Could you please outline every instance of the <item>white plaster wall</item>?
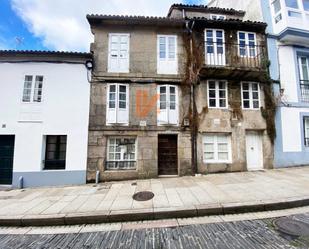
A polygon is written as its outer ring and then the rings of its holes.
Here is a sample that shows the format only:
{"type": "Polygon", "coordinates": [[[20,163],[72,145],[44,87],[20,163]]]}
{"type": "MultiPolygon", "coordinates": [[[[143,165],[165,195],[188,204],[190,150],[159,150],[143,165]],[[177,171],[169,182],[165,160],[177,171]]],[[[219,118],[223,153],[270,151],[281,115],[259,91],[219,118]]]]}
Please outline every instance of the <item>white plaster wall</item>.
{"type": "MultiPolygon", "coordinates": [[[[11,134],[15,135],[14,172],[37,172],[42,170],[42,165],[44,146],[43,139],[44,135],[67,135],[66,170],[86,170],[88,132],[89,104],[90,85],[87,80],[87,74],[85,66],[80,64],[33,63],[0,63],[0,73],[1,77],[0,88],[0,135],[7,134],[11,134]],[[25,122],[25,118],[21,118],[21,110],[26,104],[22,103],[22,98],[24,79],[25,75],[44,75],[43,88],[43,102],[36,105],[35,109],[41,113],[31,122],[25,122]],[[1,128],[4,123],[7,128],[1,128]]],[[[28,105],[27,108],[30,112],[34,108],[28,105]]]]}
{"type": "Polygon", "coordinates": [[[281,88],[285,89],[284,93],[286,101],[295,103],[298,102],[298,85],[299,85],[297,77],[298,74],[297,63],[295,56],[293,47],[291,46],[283,46],[283,44],[279,44],[279,60],[280,64],[279,68],[280,72],[281,88]]]}
{"type": "Polygon", "coordinates": [[[284,107],[282,108],[281,109],[281,118],[282,134],[283,152],[301,152],[302,150],[302,143],[303,143],[301,123],[300,113],[307,113],[309,112],[309,108],[288,108],[284,107]]]}
{"type": "Polygon", "coordinates": [[[238,10],[242,10],[247,11],[245,15],[244,20],[259,21],[263,21],[262,11],[260,3],[260,0],[212,0],[214,1],[209,1],[209,2],[208,6],[215,7],[228,8],[232,8],[238,10]]]}

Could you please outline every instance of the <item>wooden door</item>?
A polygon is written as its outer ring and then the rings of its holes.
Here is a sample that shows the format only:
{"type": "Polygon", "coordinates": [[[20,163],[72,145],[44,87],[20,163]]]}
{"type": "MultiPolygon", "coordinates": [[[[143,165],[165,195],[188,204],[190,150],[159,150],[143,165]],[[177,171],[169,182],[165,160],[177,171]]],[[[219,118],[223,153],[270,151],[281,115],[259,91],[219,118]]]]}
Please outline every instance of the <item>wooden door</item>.
{"type": "Polygon", "coordinates": [[[178,175],[178,166],[177,145],[177,135],[159,135],[158,138],[158,174],[161,175],[178,175]]]}
{"type": "Polygon", "coordinates": [[[12,184],[13,165],[14,149],[14,136],[10,135],[1,135],[0,138],[0,184],[12,184]]]}
{"type": "Polygon", "coordinates": [[[262,138],[260,134],[253,132],[249,132],[251,133],[247,133],[246,140],[247,169],[249,171],[261,170],[263,169],[263,165],[262,138]]]}

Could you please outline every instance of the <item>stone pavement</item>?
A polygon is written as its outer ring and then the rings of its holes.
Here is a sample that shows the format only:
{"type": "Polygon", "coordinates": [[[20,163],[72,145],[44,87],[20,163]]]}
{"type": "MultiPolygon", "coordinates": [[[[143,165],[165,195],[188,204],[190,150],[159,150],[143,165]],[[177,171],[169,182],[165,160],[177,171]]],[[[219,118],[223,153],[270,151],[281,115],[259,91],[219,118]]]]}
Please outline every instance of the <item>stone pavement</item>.
{"type": "Polygon", "coordinates": [[[27,226],[77,224],[156,219],[190,217],[199,216],[272,210],[309,205],[309,167],[298,168],[223,174],[217,174],[195,177],[169,178],[117,182],[94,185],[72,186],[67,187],[37,188],[21,190],[0,191],[0,225],[27,226]],[[132,195],[140,191],[152,191],[155,195],[152,200],[144,202],[138,202],[132,199],[132,195]]]}

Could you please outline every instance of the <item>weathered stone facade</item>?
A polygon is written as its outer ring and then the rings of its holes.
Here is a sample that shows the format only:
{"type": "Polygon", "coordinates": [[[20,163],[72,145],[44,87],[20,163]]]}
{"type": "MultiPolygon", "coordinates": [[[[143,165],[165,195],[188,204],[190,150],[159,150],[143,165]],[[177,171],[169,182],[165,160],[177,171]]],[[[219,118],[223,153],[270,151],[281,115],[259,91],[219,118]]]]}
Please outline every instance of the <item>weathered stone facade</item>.
{"type": "Polygon", "coordinates": [[[241,108],[241,82],[256,82],[260,84],[260,105],[264,107],[264,86],[268,84],[267,79],[267,58],[265,34],[265,25],[261,23],[241,22],[244,13],[231,10],[208,9],[203,7],[187,7],[178,5],[171,8],[168,18],[157,18],[106,16],[92,16],[88,17],[95,40],[91,47],[94,57],[94,68],[91,86],[88,161],[88,168],[87,181],[94,181],[98,170],[102,181],[158,177],[158,164],[159,136],[163,134],[170,135],[177,135],[177,174],[181,176],[197,173],[205,173],[239,171],[247,171],[246,144],[246,135],[250,132],[254,131],[261,135],[262,139],[264,168],[272,168],[273,152],[273,145],[267,133],[267,125],[260,109],[246,110],[241,108]],[[157,87],[161,85],[178,86],[178,125],[158,125],[158,113],[157,106],[147,101],[137,102],[137,92],[146,92],[148,100],[157,95],[157,87]],[[114,137],[131,137],[136,138],[136,169],[126,170],[107,170],[106,165],[108,150],[108,139],[114,137]],[[120,83],[129,85],[129,122],[125,125],[111,125],[106,123],[107,101],[107,89],[109,83],[120,83]],[[112,73],[108,71],[109,33],[128,33],[130,38],[129,73],[112,73]],[[208,134],[223,134],[230,134],[231,140],[232,159],[230,163],[204,163],[203,135],[208,134]],[[158,42],[158,35],[177,35],[177,52],[178,74],[157,74],[158,42]],[[225,43],[226,65],[216,66],[211,66],[205,64],[205,28],[225,30],[225,43]],[[208,107],[207,86],[207,80],[225,80],[228,84],[227,109],[213,108],[208,107]],[[238,31],[254,32],[256,36],[257,49],[258,57],[245,60],[238,55],[238,31]],[[201,57],[201,65],[194,65],[190,68],[190,53],[201,57]],[[210,20],[211,14],[217,13],[225,15],[227,19],[234,18],[230,20],[218,21],[210,20]],[[198,68],[197,82],[193,82],[192,75],[194,69],[198,68]],[[140,115],[138,108],[143,109],[148,109],[147,115],[140,115]],[[235,99],[238,113],[235,117],[235,99]],[[191,42],[186,37],[194,38],[191,42]],[[195,170],[195,161],[197,166],[195,170]]]}

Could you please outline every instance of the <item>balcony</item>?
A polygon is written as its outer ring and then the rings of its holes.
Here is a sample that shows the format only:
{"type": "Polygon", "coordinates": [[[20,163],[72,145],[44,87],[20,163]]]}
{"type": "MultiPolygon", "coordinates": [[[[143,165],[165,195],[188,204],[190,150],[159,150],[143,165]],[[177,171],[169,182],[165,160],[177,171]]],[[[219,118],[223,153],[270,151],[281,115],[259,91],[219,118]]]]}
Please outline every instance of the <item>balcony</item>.
{"type": "Polygon", "coordinates": [[[301,97],[301,101],[304,102],[309,102],[309,80],[301,80],[300,83],[301,97]]]}
{"type": "Polygon", "coordinates": [[[205,63],[200,73],[201,77],[212,78],[212,77],[226,79],[237,79],[241,78],[243,80],[259,80],[261,81],[265,79],[267,70],[267,54],[265,46],[257,45],[251,45],[241,44],[206,42],[205,45],[205,63]]]}

